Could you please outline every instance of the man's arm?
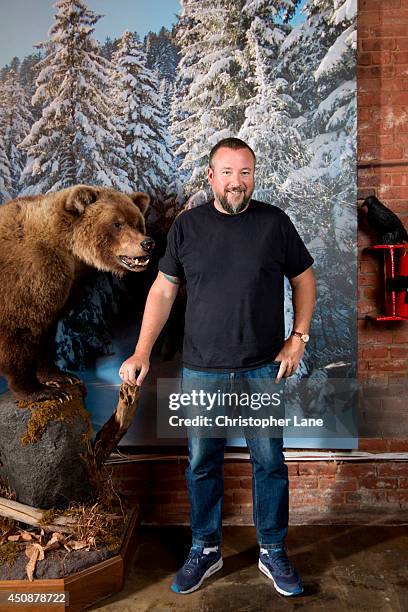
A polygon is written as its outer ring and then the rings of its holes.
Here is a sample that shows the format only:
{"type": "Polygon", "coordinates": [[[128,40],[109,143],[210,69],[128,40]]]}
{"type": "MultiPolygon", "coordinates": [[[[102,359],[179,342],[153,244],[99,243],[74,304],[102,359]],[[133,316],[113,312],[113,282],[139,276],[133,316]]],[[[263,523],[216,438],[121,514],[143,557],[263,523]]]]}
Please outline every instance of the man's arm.
{"type": "MultiPolygon", "coordinates": [[[[290,283],[292,288],[292,300],[294,312],[294,319],[293,330],[308,334],[316,299],[316,284],[314,275],[311,267],[310,267],[299,275],[290,279],[290,283]]],[[[289,336],[275,359],[282,362],[275,382],[280,382],[282,377],[288,377],[295,372],[303,355],[305,344],[298,336],[289,336]]]]}
{"type": "Polygon", "coordinates": [[[122,380],[132,385],[140,386],[148,372],[150,363],[149,361],[151,352],[154,344],[165,324],[168,318],[179,289],[180,281],[177,277],[170,276],[159,271],[157,277],[150,290],[146,301],[139,338],[133,355],[123,362],[119,370],[119,374],[122,380]],[[136,381],[136,370],[140,370],[139,376],[136,381]]]}

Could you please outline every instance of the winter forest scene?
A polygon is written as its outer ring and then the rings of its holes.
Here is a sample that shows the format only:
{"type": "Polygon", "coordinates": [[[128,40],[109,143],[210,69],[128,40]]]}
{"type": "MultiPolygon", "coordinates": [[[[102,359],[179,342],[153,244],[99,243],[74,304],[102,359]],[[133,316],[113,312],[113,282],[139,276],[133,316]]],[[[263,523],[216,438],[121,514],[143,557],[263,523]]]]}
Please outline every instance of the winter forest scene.
{"type": "MultiPolygon", "coordinates": [[[[80,306],[59,323],[56,344],[58,364],[95,383],[95,395],[90,391],[88,401],[98,402],[97,389],[115,388],[105,414],[93,414],[95,423],[102,423],[115,404],[119,383],[117,367],[134,349],[147,292],[154,279],[169,227],[179,211],[206,203],[212,196],[205,176],[210,148],[224,137],[237,136],[250,144],[257,157],[254,198],[281,207],[290,217],[315,260],[314,269],[318,284],[318,297],[309,344],[296,376],[318,386],[334,372],[343,377],[355,377],[356,343],[356,98],[355,65],[357,0],[181,0],[172,21],[142,35],[137,22],[129,19],[127,30],[99,41],[94,30],[121,8],[121,0],[104,5],[105,16],[91,9],[86,0],[58,0],[53,5],[53,24],[28,55],[5,58],[0,71],[0,204],[20,196],[51,192],[80,183],[112,187],[124,192],[141,191],[148,193],[152,201],[146,218],[147,232],[157,243],[155,260],[147,273],[130,275],[120,281],[105,273],[96,273],[80,306]]],[[[176,376],[179,358],[182,336],[183,305],[181,296],[158,344],[144,404],[154,403],[154,376],[176,376]]],[[[287,334],[292,328],[292,310],[289,284],[285,300],[287,334]]],[[[141,426],[140,438],[146,444],[151,434],[141,426]]],[[[6,14],[10,1],[2,1],[2,12],[6,14]]],[[[155,12],[155,0],[149,1],[150,11],[155,12]]]]}

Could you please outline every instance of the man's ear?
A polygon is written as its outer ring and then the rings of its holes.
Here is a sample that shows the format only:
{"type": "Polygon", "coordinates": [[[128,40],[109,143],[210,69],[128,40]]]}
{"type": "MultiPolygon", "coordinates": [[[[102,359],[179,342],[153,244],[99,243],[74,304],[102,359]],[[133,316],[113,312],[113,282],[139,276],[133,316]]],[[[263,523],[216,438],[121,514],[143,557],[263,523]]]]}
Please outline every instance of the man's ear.
{"type": "Polygon", "coordinates": [[[150,203],[150,199],[149,195],[146,194],[141,192],[134,192],[131,194],[129,194],[129,196],[134,203],[135,204],[136,204],[142,213],[144,215],[148,208],[150,203]]]}
{"type": "Polygon", "coordinates": [[[81,215],[84,211],[86,207],[90,204],[94,203],[98,197],[98,193],[95,188],[84,185],[77,185],[70,190],[66,201],[64,206],[66,211],[73,213],[77,215],[81,215]]]}

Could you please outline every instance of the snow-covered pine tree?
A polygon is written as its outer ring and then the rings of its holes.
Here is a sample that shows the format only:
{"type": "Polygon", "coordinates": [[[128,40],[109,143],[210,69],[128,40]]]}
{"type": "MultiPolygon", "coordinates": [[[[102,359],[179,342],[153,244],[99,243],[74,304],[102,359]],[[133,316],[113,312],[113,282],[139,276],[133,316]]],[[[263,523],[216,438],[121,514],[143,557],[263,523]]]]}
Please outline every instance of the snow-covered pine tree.
{"type": "Polygon", "coordinates": [[[119,39],[112,39],[108,36],[107,38],[106,36],[105,42],[101,45],[100,50],[100,54],[106,59],[110,61],[112,61],[114,53],[117,51],[118,47],[119,39]]]}
{"type": "MultiPolygon", "coordinates": [[[[320,165],[327,168],[328,174],[332,177],[345,174],[344,164],[351,164],[354,168],[356,153],[356,92],[355,69],[357,1],[352,0],[309,0],[305,8],[309,22],[323,42],[325,52],[313,73],[317,84],[317,104],[312,118],[315,130],[321,136],[315,139],[315,151],[320,165]],[[338,150],[342,150],[342,156],[338,155],[338,150]]],[[[353,169],[349,165],[348,172],[353,169]]]]}
{"type": "Polygon", "coordinates": [[[20,83],[18,74],[14,70],[10,70],[7,74],[6,80],[0,84],[0,132],[3,136],[3,140],[10,166],[11,180],[11,197],[16,197],[20,189],[20,177],[26,162],[26,155],[18,146],[28,134],[33,120],[31,113],[31,106],[25,91],[20,83]]]}
{"type": "Polygon", "coordinates": [[[332,193],[329,221],[330,229],[326,234],[325,249],[320,264],[326,271],[326,286],[320,301],[320,312],[325,333],[336,339],[335,345],[340,359],[354,362],[356,347],[355,313],[349,301],[355,301],[356,249],[356,118],[356,85],[355,72],[357,0],[315,0],[307,5],[310,23],[326,34],[326,51],[314,74],[320,101],[312,119],[318,135],[313,139],[314,168],[319,163],[325,170],[325,181],[332,193]]]}
{"type": "MultiPolygon", "coordinates": [[[[144,43],[146,54],[146,66],[155,73],[159,81],[159,94],[163,111],[163,116],[168,132],[171,125],[171,109],[174,92],[178,59],[178,51],[175,42],[175,28],[173,27],[171,31],[163,26],[158,33],[149,32],[145,38],[144,43]]],[[[172,136],[169,131],[168,136],[169,153],[171,154],[173,172],[171,180],[167,183],[165,197],[163,203],[163,209],[165,212],[166,221],[164,225],[160,223],[162,227],[168,226],[168,224],[174,217],[176,213],[176,209],[180,208],[179,203],[182,187],[179,175],[173,171],[177,166],[177,162],[173,154],[175,148],[172,136]]],[[[150,214],[150,219],[154,216],[150,214]]]]}
{"type": "Polygon", "coordinates": [[[253,94],[253,82],[248,58],[245,52],[246,42],[246,32],[249,27],[248,19],[242,11],[247,0],[238,0],[232,4],[229,0],[181,0],[182,10],[179,24],[176,30],[176,43],[180,49],[180,61],[178,67],[178,82],[175,93],[183,93],[174,97],[172,113],[173,120],[172,131],[178,145],[175,152],[182,160],[178,171],[187,178],[186,187],[186,196],[207,187],[206,172],[209,151],[220,139],[237,134],[244,120],[245,107],[253,94]]]}
{"type": "MultiPolygon", "coordinates": [[[[248,0],[243,10],[251,24],[247,33],[247,49],[255,77],[255,95],[249,102],[245,112],[246,119],[238,135],[250,144],[257,155],[256,182],[256,197],[286,209],[293,195],[290,174],[307,162],[307,153],[301,135],[293,124],[293,119],[300,113],[300,105],[291,97],[290,84],[282,74],[279,59],[280,48],[289,30],[278,18],[283,11],[290,13],[298,2],[277,0],[273,3],[269,0],[248,0]]],[[[300,190],[297,184],[295,194],[300,190]]]]}
{"type": "Polygon", "coordinates": [[[9,72],[12,71],[18,73],[20,68],[21,62],[19,58],[20,57],[14,56],[10,62],[10,63],[0,69],[0,82],[4,82],[7,78],[9,72]]]}
{"type": "Polygon", "coordinates": [[[310,0],[305,4],[306,22],[294,28],[281,47],[281,62],[291,84],[292,97],[301,105],[301,111],[294,123],[303,136],[310,156],[309,162],[292,175],[293,184],[304,184],[305,178],[309,183],[309,189],[303,191],[304,197],[293,201],[288,210],[300,231],[305,227],[308,246],[316,257],[315,269],[318,280],[319,299],[315,314],[315,327],[313,332],[308,366],[312,369],[327,365],[328,360],[335,361],[353,362],[355,341],[354,320],[355,314],[350,306],[353,300],[355,272],[355,238],[356,224],[355,209],[356,187],[355,164],[356,159],[355,92],[355,32],[356,2],[352,0],[310,0]],[[313,228],[310,227],[310,213],[314,219],[313,228]],[[315,234],[310,237],[310,228],[315,234]]]}
{"type": "Polygon", "coordinates": [[[256,191],[257,196],[277,204],[288,212],[306,241],[316,234],[317,224],[324,224],[329,213],[329,197],[318,180],[319,174],[313,175],[315,183],[311,179],[312,170],[308,167],[312,157],[308,139],[314,135],[312,115],[316,108],[317,86],[313,73],[325,53],[314,29],[306,21],[292,29],[277,23],[274,28],[275,37],[284,34],[277,44],[268,32],[267,24],[262,26],[267,33],[262,37],[262,29],[255,20],[248,34],[251,43],[252,55],[256,57],[257,95],[247,109],[247,119],[241,134],[243,138],[247,137],[256,149],[260,147],[252,139],[258,137],[267,155],[258,155],[257,174],[257,183],[262,189],[256,191]],[[310,218],[314,218],[316,226],[311,228],[310,218]]]}
{"type": "Polygon", "coordinates": [[[279,72],[290,84],[290,94],[296,103],[300,105],[300,111],[293,123],[301,132],[307,138],[314,133],[311,117],[316,108],[317,86],[314,73],[326,51],[321,38],[314,27],[305,20],[291,30],[281,45],[279,55],[279,72]]]}
{"type": "Polygon", "coordinates": [[[310,155],[310,161],[298,174],[299,181],[305,177],[316,192],[310,203],[314,210],[317,224],[322,226],[318,232],[327,238],[327,223],[331,224],[333,231],[332,243],[336,243],[339,249],[345,253],[354,249],[355,216],[354,205],[355,200],[356,120],[355,59],[355,35],[356,3],[351,0],[310,0],[304,7],[308,21],[294,29],[282,47],[282,60],[293,82],[292,87],[294,97],[303,108],[296,123],[298,128],[304,136],[310,155]]]}
{"type": "Polygon", "coordinates": [[[97,184],[129,191],[130,186],[126,171],[127,159],[123,143],[111,115],[111,102],[108,89],[111,69],[111,63],[100,56],[97,42],[92,37],[93,27],[101,17],[87,8],[83,0],[58,0],[55,4],[56,9],[55,22],[50,31],[50,41],[44,45],[48,52],[40,64],[41,69],[37,81],[37,88],[32,104],[42,106],[42,116],[32,127],[30,132],[21,145],[27,153],[27,163],[23,173],[24,188],[22,193],[29,194],[58,190],[77,183],[97,184]]]}
{"type": "MultiPolygon", "coordinates": [[[[333,217],[333,227],[336,234],[345,225],[339,221],[347,207],[343,205],[341,211],[335,208],[336,199],[341,195],[342,203],[354,201],[354,196],[348,192],[355,188],[355,60],[353,46],[354,13],[355,3],[350,1],[313,0],[306,3],[304,8],[307,20],[292,30],[281,46],[280,57],[280,72],[290,84],[290,93],[300,108],[298,116],[294,118],[293,124],[302,135],[310,156],[309,163],[291,175],[292,184],[308,182],[311,188],[304,193],[304,208],[297,207],[298,215],[312,207],[317,226],[321,224],[321,233],[327,235],[328,218],[333,217]]],[[[345,250],[351,246],[354,239],[347,245],[342,245],[345,250]]]]}
{"type": "Polygon", "coordinates": [[[1,204],[10,199],[12,190],[11,179],[10,166],[9,161],[7,157],[5,145],[1,133],[0,136],[0,204],[1,204]]]}
{"type": "Polygon", "coordinates": [[[114,63],[116,68],[115,85],[118,95],[118,112],[120,117],[122,134],[130,167],[130,181],[133,188],[147,192],[153,200],[153,205],[160,201],[172,176],[172,158],[170,153],[169,138],[165,122],[165,112],[162,106],[159,91],[157,77],[146,67],[146,55],[141,44],[130,31],[126,31],[120,41],[118,50],[114,57],[114,63]]]}
{"type": "Polygon", "coordinates": [[[153,32],[149,32],[145,38],[144,44],[146,52],[146,64],[149,69],[156,74],[159,82],[159,90],[162,102],[163,109],[166,114],[166,120],[168,121],[169,112],[171,104],[174,85],[176,77],[176,70],[178,62],[178,56],[177,49],[174,43],[174,37],[173,33],[163,26],[157,34],[153,32]]]}
{"type": "MultiPolygon", "coordinates": [[[[189,174],[188,170],[182,168],[182,163],[184,156],[180,151],[180,147],[183,141],[179,134],[181,133],[183,121],[189,116],[189,111],[184,105],[179,103],[187,96],[193,76],[187,77],[187,68],[194,63],[197,55],[191,54],[188,57],[186,53],[176,71],[174,85],[171,95],[171,100],[169,108],[169,129],[171,136],[171,141],[174,163],[174,167],[177,168],[177,176],[180,183],[180,189],[178,195],[180,202],[184,200],[183,186],[189,178],[189,174]]],[[[178,49],[180,46],[180,40],[183,40],[183,46],[186,50],[193,41],[194,20],[186,15],[186,10],[179,16],[176,24],[173,29],[173,37],[178,49]]]]}
{"type": "Polygon", "coordinates": [[[151,32],[148,33],[145,40],[146,56],[146,64],[149,69],[153,71],[157,71],[160,82],[164,79],[169,86],[174,83],[178,61],[177,49],[174,43],[172,33],[167,28],[162,27],[158,34],[151,32]]]}
{"type": "MultiPolygon", "coordinates": [[[[38,74],[38,64],[43,58],[43,52],[39,49],[38,51],[27,56],[21,61],[19,72],[19,81],[25,91],[26,95],[30,101],[30,108],[31,106],[31,101],[36,89],[36,81],[38,74]]],[[[41,116],[41,109],[32,109],[32,114],[35,120],[38,120],[41,116]]]]}

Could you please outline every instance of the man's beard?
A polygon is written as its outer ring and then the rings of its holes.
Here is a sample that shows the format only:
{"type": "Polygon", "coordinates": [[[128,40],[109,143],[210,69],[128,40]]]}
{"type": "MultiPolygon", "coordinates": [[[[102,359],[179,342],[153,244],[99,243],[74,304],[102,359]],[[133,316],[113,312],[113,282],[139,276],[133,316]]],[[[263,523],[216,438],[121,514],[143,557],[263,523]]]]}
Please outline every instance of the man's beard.
{"type": "Polygon", "coordinates": [[[243,201],[235,206],[234,206],[229,203],[227,197],[227,192],[233,192],[233,190],[226,190],[223,195],[216,194],[218,200],[222,207],[227,213],[232,214],[237,214],[244,210],[248,204],[251,198],[252,191],[248,196],[244,190],[239,190],[244,193],[243,201]]]}

